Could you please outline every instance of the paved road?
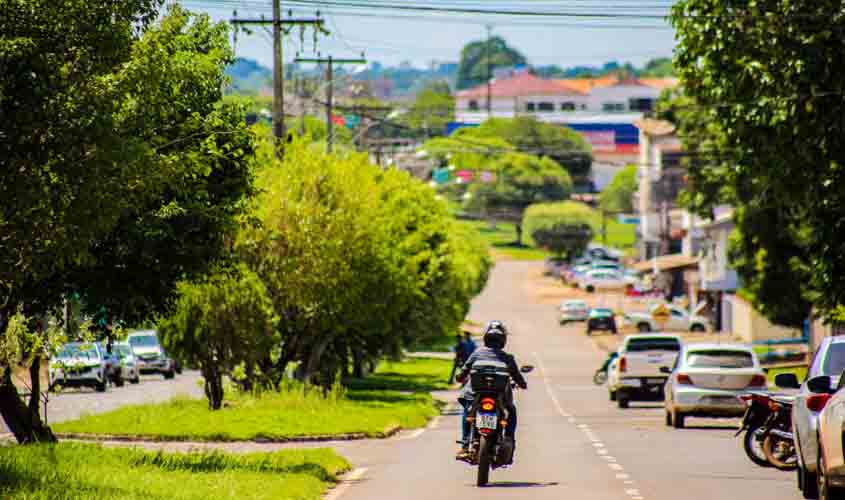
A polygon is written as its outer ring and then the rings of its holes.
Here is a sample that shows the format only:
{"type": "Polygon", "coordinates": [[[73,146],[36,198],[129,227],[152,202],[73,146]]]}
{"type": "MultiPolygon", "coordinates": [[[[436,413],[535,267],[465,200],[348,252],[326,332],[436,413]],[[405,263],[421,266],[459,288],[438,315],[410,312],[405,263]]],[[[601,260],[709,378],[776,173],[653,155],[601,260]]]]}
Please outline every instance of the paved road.
{"type": "MultiPolygon", "coordinates": [[[[200,379],[198,371],[185,371],[172,380],[165,380],[160,376],[142,376],[140,384],[135,385],[127,383],[121,389],[110,385],[106,393],[98,393],[90,389],[70,389],[58,394],[52,395],[48,406],[48,422],[51,423],[74,419],[85,413],[100,413],[110,411],[125,405],[166,401],[178,395],[185,395],[198,398],[203,396],[202,387],[197,384],[200,379]]],[[[0,420],[0,434],[8,432],[1,418],[0,420]]]]}
{"type": "Polygon", "coordinates": [[[475,469],[454,461],[459,420],[457,415],[442,416],[435,428],[397,440],[338,444],[336,448],[351,460],[356,468],[367,468],[362,477],[343,492],[342,500],[417,499],[547,499],[600,500],[756,499],[777,500],[798,498],[793,475],[756,467],[744,456],[739,441],[733,437],[735,421],[689,420],[690,429],[676,430],[664,427],[661,406],[635,404],[626,412],[611,405],[604,389],[592,385],[590,376],[603,358],[579,327],[557,327],[555,306],[539,303],[526,281],[538,264],[502,261],[496,266],[488,289],[474,302],[471,314],[473,320],[503,319],[515,333],[508,344],[521,363],[533,363],[538,369],[529,376],[529,390],[519,393],[520,425],[516,465],[511,469],[493,471],[491,488],[479,489],[474,486],[475,469]]]}

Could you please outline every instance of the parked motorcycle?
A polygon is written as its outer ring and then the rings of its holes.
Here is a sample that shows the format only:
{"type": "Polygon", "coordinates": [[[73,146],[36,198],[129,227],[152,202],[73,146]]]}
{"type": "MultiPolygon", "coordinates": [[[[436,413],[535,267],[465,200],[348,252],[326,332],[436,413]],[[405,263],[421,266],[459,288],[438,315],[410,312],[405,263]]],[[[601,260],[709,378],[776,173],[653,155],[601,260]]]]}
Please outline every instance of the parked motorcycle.
{"type": "Polygon", "coordinates": [[[607,380],[609,367],[612,361],[618,356],[618,352],[614,351],[609,354],[607,358],[599,369],[594,373],[593,380],[594,384],[599,385],[604,385],[607,380]]]}
{"type": "MultiPolygon", "coordinates": [[[[465,461],[470,464],[478,467],[477,476],[477,486],[484,486],[488,483],[490,470],[510,465],[513,461],[514,449],[514,441],[505,436],[505,430],[509,422],[509,417],[505,400],[506,392],[511,381],[507,366],[503,363],[494,361],[478,361],[473,366],[470,376],[470,383],[475,394],[475,399],[470,407],[468,418],[473,424],[473,431],[465,461]]],[[[520,372],[527,373],[533,370],[533,366],[522,366],[520,372]]]]}
{"type": "Polygon", "coordinates": [[[746,454],[752,462],[761,467],[767,467],[771,466],[763,450],[764,435],[763,432],[769,419],[771,412],[769,405],[771,398],[770,394],[762,393],[749,393],[739,397],[746,403],[746,410],[739,429],[735,436],[738,436],[744,432],[743,441],[743,446],[746,454]]]}
{"type": "Polygon", "coordinates": [[[763,440],[763,451],[769,463],[780,471],[792,471],[797,469],[798,465],[797,452],[795,446],[794,436],[792,432],[791,416],[793,404],[792,398],[780,398],[774,397],[769,403],[771,413],[766,425],[766,429],[763,440]]]}

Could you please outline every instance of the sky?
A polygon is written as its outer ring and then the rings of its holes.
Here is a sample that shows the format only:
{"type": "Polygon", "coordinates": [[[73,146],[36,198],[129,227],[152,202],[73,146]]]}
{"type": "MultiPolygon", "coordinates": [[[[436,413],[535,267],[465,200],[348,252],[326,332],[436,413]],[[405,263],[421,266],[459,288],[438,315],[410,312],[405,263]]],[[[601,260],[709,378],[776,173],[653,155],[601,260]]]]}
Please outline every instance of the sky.
{"type": "MultiPolygon", "coordinates": [[[[369,61],[392,67],[408,60],[416,67],[427,67],[433,62],[458,62],[461,48],[468,42],[486,37],[486,24],[490,23],[492,33],[504,37],[509,44],[523,53],[533,66],[556,64],[563,67],[582,65],[596,66],[612,60],[640,65],[651,58],[671,56],[674,45],[674,33],[668,23],[662,19],[558,17],[492,16],[471,14],[416,12],[378,9],[324,6],[297,7],[298,2],[282,0],[282,11],[293,10],[294,17],[312,17],[317,9],[321,10],[331,34],[319,38],[317,51],[337,57],[359,56],[362,50],[369,61]]],[[[393,0],[393,5],[418,5],[511,10],[519,9],[544,12],[588,14],[663,15],[668,11],[671,0],[488,0],[393,0]]],[[[192,10],[207,12],[214,20],[229,20],[235,7],[240,18],[272,17],[271,0],[182,0],[183,5],[192,10]]],[[[235,49],[237,56],[253,59],[268,67],[272,65],[271,37],[261,28],[255,28],[253,34],[239,33],[235,49]]],[[[299,31],[295,30],[285,39],[284,60],[289,63],[300,50],[305,57],[314,57],[311,32],[306,33],[304,46],[300,46],[299,31]]],[[[357,0],[357,5],[382,2],[391,0],[357,0]]]]}

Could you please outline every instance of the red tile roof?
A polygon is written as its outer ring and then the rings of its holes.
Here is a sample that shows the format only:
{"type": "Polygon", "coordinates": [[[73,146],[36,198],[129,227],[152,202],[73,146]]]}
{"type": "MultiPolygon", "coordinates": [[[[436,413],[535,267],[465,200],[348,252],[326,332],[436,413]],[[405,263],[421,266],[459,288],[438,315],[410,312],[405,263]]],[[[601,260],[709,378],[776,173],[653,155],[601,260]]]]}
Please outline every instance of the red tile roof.
{"type": "MultiPolygon", "coordinates": [[[[492,80],[491,89],[491,97],[513,97],[539,95],[585,95],[584,91],[564,84],[557,80],[544,79],[532,74],[525,72],[506,78],[492,80]]],[[[487,85],[483,84],[474,88],[460,91],[456,95],[461,98],[487,98],[487,85]]]]}

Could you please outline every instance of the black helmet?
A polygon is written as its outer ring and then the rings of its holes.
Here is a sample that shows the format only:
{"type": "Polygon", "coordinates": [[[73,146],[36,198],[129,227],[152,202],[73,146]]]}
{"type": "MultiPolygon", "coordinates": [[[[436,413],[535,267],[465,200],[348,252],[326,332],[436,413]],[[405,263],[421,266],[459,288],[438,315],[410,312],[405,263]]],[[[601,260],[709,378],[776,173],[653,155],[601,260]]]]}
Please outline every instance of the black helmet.
{"type": "Polygon", "coordinates": [[[483,340],[485,347],[497,349],[502,349],[505,347],[507,340],[507,330],[504,324],[500,321],[490,321],[485,329],[483,340]]]}

